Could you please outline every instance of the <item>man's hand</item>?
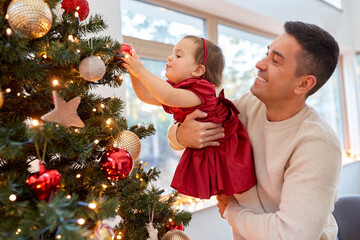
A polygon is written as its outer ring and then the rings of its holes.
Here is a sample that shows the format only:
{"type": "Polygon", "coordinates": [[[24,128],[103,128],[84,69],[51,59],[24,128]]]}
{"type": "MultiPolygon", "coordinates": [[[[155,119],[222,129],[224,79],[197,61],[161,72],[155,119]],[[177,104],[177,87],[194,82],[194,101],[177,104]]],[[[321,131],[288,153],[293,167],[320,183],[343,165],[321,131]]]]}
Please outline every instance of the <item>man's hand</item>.
{"type": "Polygon", "coordinates": [[[230,196],[223,194],[219,195],[217,195],[217,198],[218,202],[217,206],[219,209],[219,213],[220,213],[222,218],[224,218],[224,216],[223,215],[225,210],[227,206],[231,201],[235,200],[236,199],[232,196],[230,196]]]}
{"type": "Polygon", "coordinates": [[[225,137],[224,130],[221,123],[203,122],[196,121],[197,118],[203,118],[207,116],[207,114],[197,109],[186,117],[183,123],[178,127],[177,134],[177,138],[179,143],[187,147],[194,148],[203,148],[209,146],[217,146],[220,144],[216,140],[225,137]]]}

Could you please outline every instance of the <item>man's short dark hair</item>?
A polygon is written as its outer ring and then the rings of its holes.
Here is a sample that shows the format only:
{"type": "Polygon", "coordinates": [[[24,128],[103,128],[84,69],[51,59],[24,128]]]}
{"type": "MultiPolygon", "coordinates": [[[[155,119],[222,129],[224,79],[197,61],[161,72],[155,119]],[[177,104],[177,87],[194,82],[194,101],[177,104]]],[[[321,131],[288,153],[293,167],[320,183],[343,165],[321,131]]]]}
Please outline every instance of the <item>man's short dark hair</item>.
{"type": "Polygon", "coordinates": [[[309,75],[314,75],[317,81],[316,85],[308,92],[307,96],[310,96],[323,86],[332,75],[337,65],[339,56],[339,46],[333,36],[323,29],[315,25],[296,21],[289,21],[284,24],[284,28],[286,32],[295,38],[302,48],[302,50],[296,55],[297,63],[296,76],[309,75]]]}

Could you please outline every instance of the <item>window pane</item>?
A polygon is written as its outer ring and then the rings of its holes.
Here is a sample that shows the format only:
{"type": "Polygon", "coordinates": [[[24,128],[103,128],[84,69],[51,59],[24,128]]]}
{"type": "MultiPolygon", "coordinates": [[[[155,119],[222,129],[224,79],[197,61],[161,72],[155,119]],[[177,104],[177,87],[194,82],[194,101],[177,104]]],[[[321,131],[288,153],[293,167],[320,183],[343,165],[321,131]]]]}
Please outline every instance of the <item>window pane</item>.
{"type": "Polygon", "coordinates": [[[253,83],[257,71],[255,67],[256,62],[263,58],[267,50],[267,46],[273,41],[271,39],[247,32],[234,28],[223,25],[218,25],[219,45],[222,49],[225,57],[225,66],[223,86],[222,86],[225,90],[225,96],[229,99],[234,99],[243,95],[244,93],[249,92],[250,87],[253,83]]]}
{"type": "MultiPolygon", "coordinates": [[[[170,189],[170,185],[175,169],[180,158],[180,152],[177,152],[171,149],[168,143],[167,136],[167,129],[172,119],[172,115],[166,113],[162,107],[147,104],[138,99],[133,89],[128,75],[126,74],[124,77],[126,88],[126,103],[127,119],[130,125],[132,125],[140,123],[144,125],[154,124],[156,131],[156,135],[141,140],[142,145],[141,154],[139,159],[145,162],[148,162],[147,169],[152,166],[156,167],[162,172],[156,184],[157,186],[166,189],[170,189]]],[[[151,72],[157,76],[165,79],[165,68],[166,62],[142,59],[142,61],[147,69],[151,69],[151,72]]]]}
{"type": "Polygon", "coordinates": [[[342,4],[341,0],[322,0],[324,1],[335,7],[339,9],[342,9],[342,4]]]}
{"type": "Polygon", "coordinates": [[[199,18],[184,14],[160,7],[142,2],[131,0],[121,0],[121,10],[122,32],[123,35],[134,37],[146,40],[151,40],[170,44],[174,44],[185,35],[189,35],[204,36],[204,19],[199,18]]]}
{"type": "Polygon", "coordinates": [[[326,84],[313,95],[308,98],[307,104],[315,108],[323,118],[327,121],[337,134],[339,138],[343,148],[344,148],[344,131],[343,126],[342,111],[341,107],[342,105],[340,88],[340,76],[337,67],[335,71],[326,84]]]}

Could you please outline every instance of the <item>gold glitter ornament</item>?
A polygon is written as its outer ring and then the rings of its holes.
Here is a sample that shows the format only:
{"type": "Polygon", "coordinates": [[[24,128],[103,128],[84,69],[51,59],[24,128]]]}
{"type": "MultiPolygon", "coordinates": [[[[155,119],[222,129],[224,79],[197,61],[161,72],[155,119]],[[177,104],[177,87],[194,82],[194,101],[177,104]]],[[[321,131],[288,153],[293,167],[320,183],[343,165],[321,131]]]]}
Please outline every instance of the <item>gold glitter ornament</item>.
{"type": "Polygon", "coordinates": [[[163,237],[162,240],[190,240],[190,238],[186,235],[184,231],[178,230],[170,230],[172,231],[168,231],[163,237]]]}
{"type": "Polygon", "coordinates": [[[95,56],[91,56],[82,60],[79,67],[79,70],[81,77],[88,81],[93,82],[100,80],[105,74],[106,70],[106,67],[103,61],[99,58],[95,56]]]}
{"type": "Polygon", "coordinates": [[[116,140],[117,146],[117,147],[125,149],[131,156],[133,160],[134,161],[135,161],[139,158],[141,151],[141,143],[137,135],[131,131],[125,130],[123,131],[122,131],[116,140]]]}
{"type": "Polygon", "coordinates": [[[10,25],[13,30],[22,33],[25,37],[33,39],[39,38],[43,36],[48,33],[51,28],[52,24],[52,14],[50,9],[46,3],[42,0],[13,0],[9,5],[7,11],[8,16],[8,21],[10,25]]]}

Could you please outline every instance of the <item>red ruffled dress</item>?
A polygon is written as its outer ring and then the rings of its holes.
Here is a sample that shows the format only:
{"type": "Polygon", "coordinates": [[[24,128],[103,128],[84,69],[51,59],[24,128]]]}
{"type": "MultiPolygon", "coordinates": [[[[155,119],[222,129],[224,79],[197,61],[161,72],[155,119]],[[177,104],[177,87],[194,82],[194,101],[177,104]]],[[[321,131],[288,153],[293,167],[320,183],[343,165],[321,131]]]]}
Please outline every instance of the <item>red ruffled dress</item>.
{"type": "Polygon", "coordinates": [[[225,99],[223,89],[217,98],[216,93],[215,86],[204,79],[194,79],[190,78],[182,81],[176,84],[168,80],[166,81],[176,88],[180,88],[189,90],[196,94],[202,101],[201,105],[187,108],[171,107],[163,105],[165,111],[172,114],[177,122],[183,122],[187,114],[191,113],[196,109],[200,109],[209,115],[205,118],[197,119],[200,121],[210,121],[216,123],[222,123],[225,130],[225,137],[219,140],[220,145],[217,147],[208,147],[200,149],[186,148],[177,166],[171,185],[175,189],[180,193],[202,199],[208,199],[212,196],[222,194],[231,195],[246,191],[256,184],[255,174],[251,147],[248,135],[245,128],[238,118],[239,111],[230,100],[225,99]]]}

